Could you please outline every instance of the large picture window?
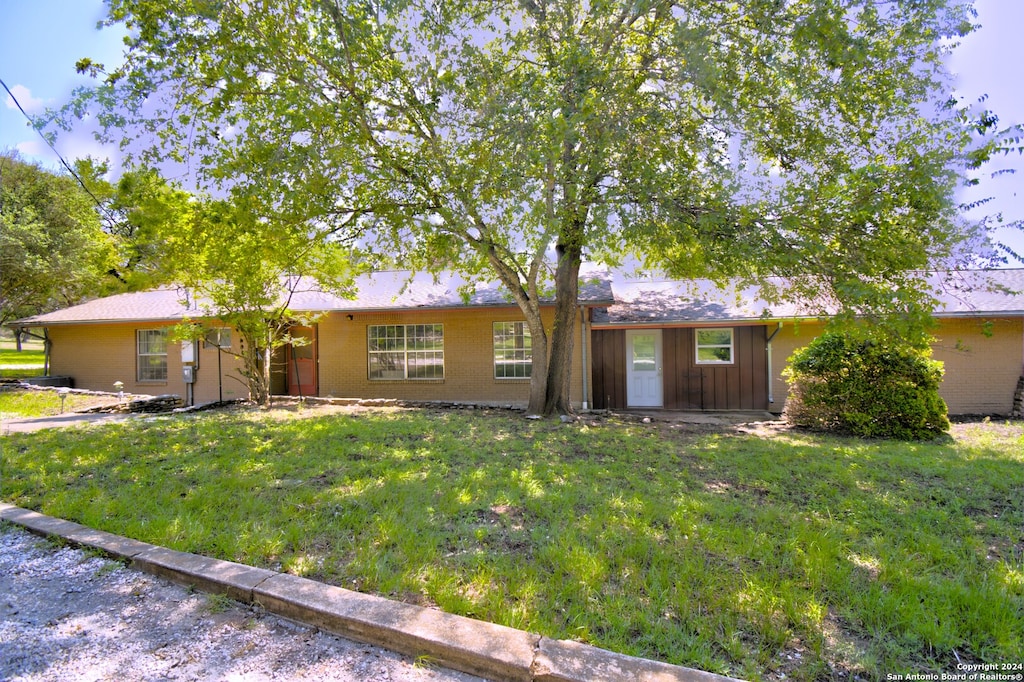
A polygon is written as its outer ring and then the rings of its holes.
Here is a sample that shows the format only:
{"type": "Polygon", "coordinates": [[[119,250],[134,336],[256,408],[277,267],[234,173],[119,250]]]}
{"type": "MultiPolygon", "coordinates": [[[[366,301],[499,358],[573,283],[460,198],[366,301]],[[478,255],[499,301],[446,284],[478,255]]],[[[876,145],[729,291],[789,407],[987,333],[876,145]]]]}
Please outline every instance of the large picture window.
{"type": "Polygon", "coordinates": [[[734,355],[734,337],[732,328],[714,328],[710,329],[696,329],[696,364],[732,364],[734,355]]]}
{"type": "Polygon", "coordinates": [[[526,322],[494,322],[493,327],[494,361],[494,376],[499,379],[512,378],[530,378],[532,369],[532,346],[530,332],[526,322]]]}
{"type": "Polygon", "coordinates": [[[368,356],[369,378],[381,380],[392,379],[444,379],[443,324],[426,324],[422,325],[368,325],[368,356]]]}
{"type": "Polygon", "coordinates": [[[137,330],[137,381],[142,382],[167,382],[167,335],[166,330],[137,330]]]}

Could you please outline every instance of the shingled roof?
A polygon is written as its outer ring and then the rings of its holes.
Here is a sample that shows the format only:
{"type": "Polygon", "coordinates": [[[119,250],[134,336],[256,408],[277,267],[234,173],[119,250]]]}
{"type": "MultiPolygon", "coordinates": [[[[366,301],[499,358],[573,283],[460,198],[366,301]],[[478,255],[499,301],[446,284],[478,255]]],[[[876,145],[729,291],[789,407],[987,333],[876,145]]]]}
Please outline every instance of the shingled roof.
{"type": "MultiPolygon", "coordinates": [[[[617,274],[610,280],[615,303],[609,306],[594,309],[592,323],[599,326],[624,326],[779,320],[818,316],[819,306],[792,301],[771,304],[761,296],[759,287],[753,286],[741,289],[733,287],[720,288],[710,281],[696,280],[681,281],[646,278],[630,278],[617,274]]],[[[929,278],[931,291],[937,302],[934,314],[938,317],[972,316],[1000,314],[1024,315],[1024,269],[1003,269],[999,270],[977,270],[933,273],[929,278]]],[[[785,290],[785,282],[780,280],[775,283],[785,290]]]]}
{"type": "MultiPolygon", "coordinates": [[[[375,273],[358,278],[354,284],[355,298],[346,298],[323,289],[312,279],[304,278],[294,281],[288,308],[297,312],[354,312],[501,306],[516,305],[507,290],[496,282],[470,284],[462,277],[452,274],[436,276],[397,271],[375,273]]],[[[180,321],[188,317],[201,317],[204,313],[204,305],[191,299],[185,289],[178,287],[164,287],[147,291],[114,295],[56,311],[7,323],[12,327],[25,327],[88,323],[154,321],[180,321]]],[[[578,301],[583,304],[606,305],[614,303],[609,279],[588,274],[581,282],[578,301]]]]}
{"type": "MultiPolygon", "coordinates": [[[[594,307],[592,322],[599,326],[740,322],[818,316],[813,307],[791,302],[771,304],[762,299],[758,287],[720,289],[711,282],[640,279],[606,271],[588,271],[581,281],[578,303],[594,307]]],[[[309,278],[298,279],[288,308],[297,312],[359,312],[499,306],[515,305],[507,291],[496,282],[470,284],[462,277],[451,274],[439,276],[394,271],[376,273],[357,278],[354,298],[346,298],[323,290],[309,278]]],[[[931,277],[933,293],[938,302],[934,315],[940,317],[990,315],[997,314],[1024,315],[1024,268],[937,273],[931,277]]],[[[176,287],[165,287],[154,290],[110,296],[57,311],[8,323],[12,327],[46,326],[79,323],[176,321],[203,315],[202,304],[184,305],[187,291],[176,287]]]]}

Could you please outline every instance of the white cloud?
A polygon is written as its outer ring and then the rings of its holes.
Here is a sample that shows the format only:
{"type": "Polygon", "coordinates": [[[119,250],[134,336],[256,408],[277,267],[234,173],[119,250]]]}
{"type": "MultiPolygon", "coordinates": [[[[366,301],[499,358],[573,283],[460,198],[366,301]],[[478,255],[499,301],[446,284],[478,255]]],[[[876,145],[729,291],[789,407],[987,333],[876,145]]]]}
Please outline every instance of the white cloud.
{"type": "Polygon", "coordinates": [[[5,103],[8,109],[16,109],[17,105],[15,99],[27,113],[34,113],[41,112],[45,104],[44,100],[33,97],[30,90],[23,85],[17,84],[10,89],[11,94],[7,96],[5,103]],[[12,99],[11,95],[15,96],[12,99]]]}
{"type": "Polygon", "coordinates": [[[41,140],[31,140],[18,143],[15,147],[18,152],[24,156],[41,157],[52,156],[52,153],[41,140]]]}

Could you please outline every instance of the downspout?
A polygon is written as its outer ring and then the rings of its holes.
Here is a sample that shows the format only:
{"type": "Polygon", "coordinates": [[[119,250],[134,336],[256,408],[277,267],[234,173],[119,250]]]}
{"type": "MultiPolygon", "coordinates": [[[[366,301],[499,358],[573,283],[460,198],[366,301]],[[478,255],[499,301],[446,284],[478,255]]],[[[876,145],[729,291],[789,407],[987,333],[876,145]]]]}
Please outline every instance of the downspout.
{"type": "Polygon", "coordinates": [[[771,406],[774,402],[773,379],[772,352],[772,341],[782,328],[782,323],[780,320],[776,329],[766,340],[767,362],[768,401],[771,406]]]}
{"type": "Polygon", "coordinates": [[[44,349],[44,376],[50,376],[51,358],[52,341],[49,336],[48,331],[48,327],[44,327],[43,331],[44,349]]]}
{"type": "Polygon", "coordinates": [[[581,332],[582,376],[582,404],[581,409],[584,411],[589,411],[588,390],[588,379],[589,371],[587,349],[587,331],[585,306],[580,305],[581,332]]]}

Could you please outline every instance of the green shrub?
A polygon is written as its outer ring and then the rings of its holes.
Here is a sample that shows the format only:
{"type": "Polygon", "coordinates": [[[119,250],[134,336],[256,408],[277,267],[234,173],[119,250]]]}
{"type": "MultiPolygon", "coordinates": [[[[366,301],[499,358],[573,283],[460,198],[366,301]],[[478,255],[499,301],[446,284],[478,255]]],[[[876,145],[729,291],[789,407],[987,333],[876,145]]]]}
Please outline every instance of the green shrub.
{"type": "Polygon", "coordinates": [[[942,363],[929,359],[927,351],[836,333],[826,333],[792,355],[784,374],[790,386],[785,412],[785,419],[793,425],[865,437],[911,440],[932,438],[949,430],[946,405],[937,392],[943,375],[942,363]]]}

